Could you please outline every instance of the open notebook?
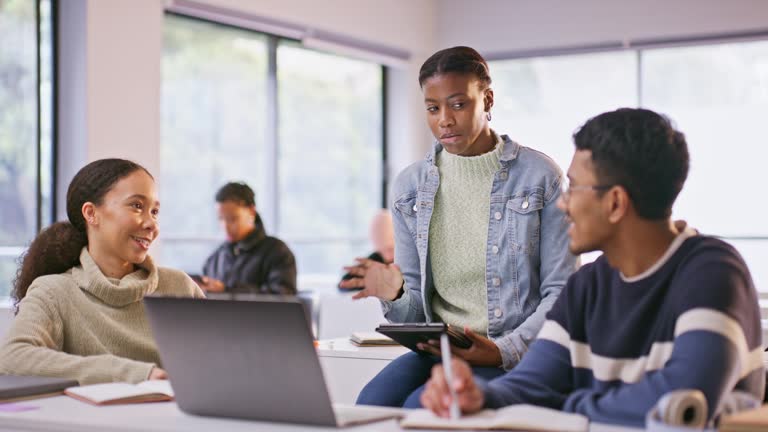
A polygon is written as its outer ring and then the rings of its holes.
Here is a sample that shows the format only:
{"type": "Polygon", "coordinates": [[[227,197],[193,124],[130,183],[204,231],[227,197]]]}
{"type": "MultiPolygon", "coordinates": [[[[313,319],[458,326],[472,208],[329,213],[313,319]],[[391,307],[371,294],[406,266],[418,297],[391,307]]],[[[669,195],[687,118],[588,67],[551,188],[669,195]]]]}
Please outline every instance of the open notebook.
{"type": "Polygon", "coordinates": [[[137,384],[121,383],[112,383],[98,384],[67,388],[64,393],[69,396],[82,401],[96,405],[106,405],[166,401],[172,400],[175,396],[168,380],[152,380],[142,382],[137,384]]]}
{"type": "Polygon", "coordinates": [[[412,411],[401,421],[400,426],[404,428],[433,429],[451,429],[512,430],[566,432],[586,432],[588,428],[588,419],[584,416],[577,414],[565,413],[561,411],[529,405],[513,405],[497,410],[484,410],[476,414],[464,416],[455,420],[436,416],[430,411],[421,409],[412,411]]]}

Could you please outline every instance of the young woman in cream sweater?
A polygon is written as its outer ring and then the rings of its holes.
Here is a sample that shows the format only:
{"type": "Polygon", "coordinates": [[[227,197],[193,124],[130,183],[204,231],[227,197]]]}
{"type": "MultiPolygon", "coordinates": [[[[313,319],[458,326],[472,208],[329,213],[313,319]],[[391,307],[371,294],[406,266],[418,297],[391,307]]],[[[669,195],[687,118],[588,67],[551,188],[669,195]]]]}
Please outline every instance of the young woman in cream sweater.
{"type": "Polygon", "coordinates": [[[160,365],[160,360],[142,304],[143,297],[150,294],[172,296],[203,297],[201,290],[184,272],[156,267],[147,250],[159,234],[159,204],[155,182],[146,169],[130,161],[119,159],[104,159],[90,163],[79,171],[70,184],[67,195],[67,221],[53,224],[35,238],[24,257],[12,293],[16,306],[16,315],[6,341],[0,350],[0,372],[8,374],[64,377],[78,380],[82,384],[116,381],[138,382],[148,379],[162,379],[168,377],[160,365]]]}

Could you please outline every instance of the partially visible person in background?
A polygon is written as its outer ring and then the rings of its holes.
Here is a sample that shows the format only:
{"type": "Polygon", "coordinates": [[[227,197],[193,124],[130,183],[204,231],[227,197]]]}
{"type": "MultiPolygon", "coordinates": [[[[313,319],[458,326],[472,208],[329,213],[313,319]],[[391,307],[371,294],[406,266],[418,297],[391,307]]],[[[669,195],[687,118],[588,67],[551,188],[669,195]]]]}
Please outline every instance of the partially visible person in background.
{"type": "Polygon", "coordinates": [[[161,367],[161,360],[145,314],[142,299],[148,295],[190,297],[203,297],[203,293],[187,275],[180,271],[156,266],[147,251],[159,234],[158,216],[160,208],[155,181],[146,169],[131,161],[120,159],[101,159],[88,164],[77,173],[69,185],[66,200],[67,221],[57,222],[42,231],[33,241],[24,256],[11,294],[17,312],[0,353],[0,374],[45,376],[75,379],[82,385],[116,381],[135,383],[150,379],[167,379],[167,374],[161,367]]]}
{"type": "MultiPolygon", "coordinates": [[[[386,264],[391,264],[394,260],[394,246],[395,248],[393,223],[391,213],[386,209],[381,209],[373,218],[370,224],[369,231],[369,239],[374,249],[367,259],[386,264]]],[[[354,287],[348,288],[342,285],[344,281],[352,279],[357,277],[347,272],[342,278],[339,285],[340,291],[360,291],[363,287],[354,287]]],[[[358,263],[363,261],[363,258],[357,258],[358,263]]]]}
{"type": "Polygon", "coordinates": [[[206,261],[202,276],[198,282],[201,288],[208,292],[214,292],[283,294],[292,295],[296,294],[296,262],[293,254],[286,244],[279,239],[266,235],[263,223],[256,209],[254,192],[246,183],[232,182],[223,186],[216,194],[218,217],[225,231],[227,239],[206,261]]]}

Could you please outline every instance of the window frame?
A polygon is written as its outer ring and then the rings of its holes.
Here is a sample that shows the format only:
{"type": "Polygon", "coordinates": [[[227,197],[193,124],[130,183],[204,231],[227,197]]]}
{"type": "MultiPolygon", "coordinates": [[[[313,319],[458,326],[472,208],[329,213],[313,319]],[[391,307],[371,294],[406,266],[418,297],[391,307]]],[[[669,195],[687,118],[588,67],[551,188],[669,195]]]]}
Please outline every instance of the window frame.
{"type": "MultiPolygon", "coordinates": [[[[58,63],[59,49],[58,45],[59,13],[59,6],[56,0],[36,0],[34,4],[35,10],[35,56],[36,60],[35,71],[36,124],[35,129],[35,187],[34,191],[35,209],[35,233],[39,233],[43,228],[56,221],[57,199],[55,194],[58,172],[57,166],[58,142],[57,136],[58,126],[58,63]],[[41,13],[42,4],[47,2],[50,13],[46,19],[50,28],[50,63],[48,72],[51,78],[50,109],[48,113],[50,119],[49,148],[44,150],[43,114],[43,95],[41,90],[42,78],[44,72],[42,45],[42,24],[44,18],[41,13]],[[43,151],[49,152],[50,166],[44,166],[43,151]],[[43,173],[45,169],[50,170],[49,181],[45,182],[43,173]],[[46,188],[50,192],[50,196],[46,198],[43,193],[46,188]],[[44,211],[47,203],[48,211],[44,211]]],[[[0,246],[0,257],[14,257],[19,258],[26,252],[28,245],[0,246]]],[[[0,303],[4,304],[9,301],[8,297],[0,296],[0,303]]]]}
{"type": "MultiPolygon", "coordinates": [[[[279,191],[280,183],[279,160],[280,151],[279,122],[279,95],[277,51],[281,42],[291,42],[301,44],[301,40],[283,35],[275,34],[206,17],[165,9],[163,20],[170,16],[226,28],[234,29],[264,36],[266,40],[268,57],[266,94],[267,98],[267,133],[265,150],[265,169],[261,181],[269,186],[266,195],[259,197],[259,212],[272,231],[281,236],[280,215],[281,201],[279,191]]],[[[380,196],[376,201],[383,208],[389,208],[387,201],[389,174],[387,119],[388,99],[388,83],[389,67],[379,63],[381,78],[381,156],[380,165],[381,171],[380,196]]],[[[337,237],[317,236],[312,238],[306,237],[293,237],[281,238],[288,243],[296,245],[311,245],[330,242],[367,241],[367,237],[337,237]]],[[[163,234],[163,244],[174,243],[213,241],[211,235],[185,235],[163,234]]],[[[342,54],[303,47],[303,49],[346,58],[350,58],[342,54]]],[[[362,59],[375,65],[376,62],[362,59]]]]}
{"type": "MultiPolygon", "coordinates": [[[[636,53],[637,80],[636,87],[636,102],[638,107],[644,107],[643,94],[643,66],[644,54],[649,51],[660,49],[709,46],[728,44],[768,41],[768,28],[749,31],[697,35],[691,36],[667,38],[628,40],[584,45],[489,53],[484,56],[490,64],[502,61],[580,55],[626,51],[632,51],[636,53]]],[[[733,235],[715,236],[726,241],[747,241],[768,242],[768,232],[763,235],[733,235]]],[[[757,289],[764,315],[768,315],[768,288],[762,291],[757,289]]]]}

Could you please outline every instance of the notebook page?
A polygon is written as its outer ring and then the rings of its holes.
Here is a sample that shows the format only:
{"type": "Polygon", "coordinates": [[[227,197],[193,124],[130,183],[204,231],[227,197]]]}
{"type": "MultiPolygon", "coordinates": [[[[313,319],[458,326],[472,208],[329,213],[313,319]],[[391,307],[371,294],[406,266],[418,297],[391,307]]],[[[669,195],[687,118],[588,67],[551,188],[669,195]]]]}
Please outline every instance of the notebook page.
{"type": "Polygon", "coordinates": [[[491,429],[495,423],[497,413],[493,410],[484,410],[472,415],[466,415],[454,420],[437,416],[429,410],[421,409],[417,409],[409,412],[401,422],[400,426],[404,428],[445,429],[491,429]]]}
{"type": "Polygon", "coordinates": [[[136,385],[142,388],[149,392],[155,393],[159,393],[167,395],[173,397],[175,395],[169,380],[149,380],[148,381],[144,381],[136,385]]]}
{"type": "Polygon", "coordinates": [[[587,417],[577,414],[563,412],[558,410],[530,405],[523,404],[509,406],[498,410],[496,416],[494,423],[495,427],[503,429],[519,429],[535,431],[587,432],[588,428],[588,421],[587,417]]]}
{"type": "Polygon", "coordinates": [[[113,400],[139,396],[150,393],[151,392],[136,385],[125,383],[107,383],[103,384],[98,384],[76,387],[71,387],[66,390],[67,393],[73,395],[92,401],[95,403],[101,403],[113,400]]]}

